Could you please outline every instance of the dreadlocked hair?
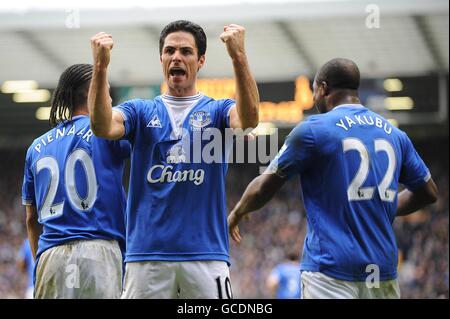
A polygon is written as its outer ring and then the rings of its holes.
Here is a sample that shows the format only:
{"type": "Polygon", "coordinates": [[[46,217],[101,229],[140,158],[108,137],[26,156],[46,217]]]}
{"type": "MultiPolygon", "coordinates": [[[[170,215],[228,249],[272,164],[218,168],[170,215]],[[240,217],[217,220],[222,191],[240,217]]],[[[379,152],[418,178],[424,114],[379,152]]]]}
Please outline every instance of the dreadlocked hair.
{"type": "Polygon", "coordinates": [[[49,119],[51,127],[55,127],[59,123],[72,119],[74,109],[80,105],[86,102],[89,84],[92,77],[93,67],[91,64],[76,64],[67,68],[61,75],[57,86],[52,96],[51,103],[50,117],[49,119]]]}

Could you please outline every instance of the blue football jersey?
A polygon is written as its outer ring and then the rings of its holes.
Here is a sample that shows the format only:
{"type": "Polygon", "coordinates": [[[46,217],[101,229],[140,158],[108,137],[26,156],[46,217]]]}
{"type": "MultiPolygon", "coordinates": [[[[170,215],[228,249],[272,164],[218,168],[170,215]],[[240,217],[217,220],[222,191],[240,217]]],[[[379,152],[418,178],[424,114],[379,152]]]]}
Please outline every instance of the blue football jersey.
{"type": "Polygon", "coordinates": [[[277,156],[272,162],[269,168],[281,176],[290,177],[299,174],[304,203],[307,215],[307,234],[305,240],[301,270],[319,272],[338,279],[353,281],[363,281],[377,269],[370,265],[377,265],[381,281],[397,278],[397,246],[392,226],[396,213],[399,182],[412,191],[426,183],[430,178],[430,172],[415,150],[410,140],[405,133],[391,125],[387,120],[359,104],[339,105],[328,113],[311,116],[301,123],[289,134],[284,145],[277,156]]]}
{"type": "Polygon", "coordinates": [[[130,145],[125,141],[110,141],[95,137],[89,127],[89,116],[75,116],[72,121],[65,121],[35,140],[29,148],[26,157],[22,196],[23,204],[37,206],[38,220],[43,226],[43,232],[39,239],[37,257],[44,251],[54,246],[60,245],[66,242],[79,239],[96,239],[117,240],[123,252],[125,247],[125,216],[126,196],[122,184],[124,161],[130,155],[130,145]]]}
{"type": "MultiPolygon", "coordinates": [[[[225,185],[227,149],[228,142],[223,141],[223,151],[217,161],[206,163],[198,150],[204,151],[213,136],[206,136],[208,131],[220,130],[223,138],[225,129],[229,126],[229,110],[236,103],[232,100],[217,100],[204,96],[197,102],[185,117],[182,128],[177,127],[160,95],[153,100],[134,99],[115,107],[124,117],[125,133],[124,138],[130,141],[132,148],[130,181],[127,205],[127,243],[126,262],[150,260],[180,261],[193,260],[214,260],[229,261],[229,247],[226,215],[225,185]],[[203,134],[202,142],[195,147],[195,134],[203,134]]],[[[189,97],[178,99],[189,102],[189,97]]]]}
{"type": "Polygon", "coordinates": [[[300,284],[300,272],[298,264],[287,262],[278,265],[273,269],[271,275],[278,278],[278,285],[276,293],[276,299],[300,299],[301,295],[300,284]]]}

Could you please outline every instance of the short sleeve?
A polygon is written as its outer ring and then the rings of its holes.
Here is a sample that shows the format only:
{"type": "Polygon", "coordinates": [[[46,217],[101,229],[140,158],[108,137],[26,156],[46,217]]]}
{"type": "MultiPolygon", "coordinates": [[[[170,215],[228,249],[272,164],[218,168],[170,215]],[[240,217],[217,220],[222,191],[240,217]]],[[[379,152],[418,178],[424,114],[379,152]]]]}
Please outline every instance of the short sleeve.
{"type": "Polygon", "coordinates": [[[34,174],[33,176],[31,153],[32,152],[31,148],[30,148],[27,153],[25,161],[24,174],[22,189],[22,204],[24,205],[31,206],[31,205],[35,206],[36,204],[35,196],[34,179],[34,174]]]}
{"type": "Polygon", "coordinates": [[[235,100],[231,99],[222,99],[224,100],[219,100],[220,110],[221,121],[220,122],[223,128],[230,128],[230,114],[231,108],[235,107],[236,103],[235,100]]]}
{"type": "Polygon", "coordinates": [[[113,110],[119,112],[122,116],[124,120],[125,133],[123,138],[133,142],[137,125],[139,118],[139,109],[143,101],[139,99],[135,99],[124,102],[119,105],[114,107],[113,110]]]}
{"type": "Polygon", "coordinates": [[[426,165],[415,149],[411,141],[405,133],[403,133],[403,154],[402,158],[403,160],[401,164],[400,181],[403,184],[411,191],[413,191],[425,184],[431,177],[430,172],[426,165]]]}
{"type": "Polygon", "coordinates": [[[268,168],[269,172],[274,173],[283,178],[290,178],[296,174],[300,174],[309,167],[313,160],[315,149],[315,143],[311,127],[309,122],[305,121],[298,125],[288,136],[283,146],[268,168]]]}

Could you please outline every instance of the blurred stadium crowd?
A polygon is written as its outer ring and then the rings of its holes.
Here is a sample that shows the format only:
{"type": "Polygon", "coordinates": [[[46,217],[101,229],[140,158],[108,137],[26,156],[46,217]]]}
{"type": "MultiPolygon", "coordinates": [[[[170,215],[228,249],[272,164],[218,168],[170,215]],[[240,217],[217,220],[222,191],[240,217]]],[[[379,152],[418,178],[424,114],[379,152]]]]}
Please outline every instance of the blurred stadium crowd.
{"type": "MultiPolygon", "coordinates": [[[[399,271],[402,298],[449,298],[449,217],[448,194],[448,139],[416,142],[415,146],[429,167],[439,188],[439,199],[437,203],[412,215],[402,218],[397,218],[394,224],[400,252],[399,271]]],[[[295,178],[288,182],[270,203],[262,211],[252,214],[251,220],[243,223],[241,232],[245,238],[240,246],[231,241],[231,280],[235,298],[273,298],[265,286],[266,279],[273,267],[284,259],[287,253],[295,249],[301,250],[305,233],[306,222],[305,213],[299,195],[299,181],[295,178]]],[[[25,211],[20,199],[25,151],[0,150],[0,165],[1,169],[0,188],[0,298],[23,298],[26,287],[26,274],[21,272],[17,266],[17,258],[19,250],[26,235],[25,220],[25,211]]],[[[229,209],[236,203],[250,181],[257,175],[259,167],[255,165],[234,164],[229,167],[227,182],[227,199],[229,209]]]]}

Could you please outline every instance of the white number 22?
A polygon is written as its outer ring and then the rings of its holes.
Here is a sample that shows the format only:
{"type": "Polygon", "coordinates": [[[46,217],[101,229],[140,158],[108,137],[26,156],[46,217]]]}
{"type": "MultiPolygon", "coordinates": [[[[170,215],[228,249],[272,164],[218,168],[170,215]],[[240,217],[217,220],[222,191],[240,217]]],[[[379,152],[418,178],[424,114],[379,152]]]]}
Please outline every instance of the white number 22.
{"type": "MultiPolygon", "coordinates": [[[[364,183],[369,173],[370,159],[366,146],[358,139],[354,138],[347,138],[342,141],[344,153],[351,150],[355,150],[359,153],[361,161],[357,172],[347,190],[348,201],[367,200],[372,199],[375,187],[361,187],[364,183]]],[[[394,202],[396,191],[388,188],[392,182],[396,165],[396,159],[395,152],[391,144],[386,139],[374,139],[375,152],[386,152],[388,159],[388,166],[385,174],[381,182],[378,186],[378,190],[380,197],[383,201],[394,202]]]]}
{"type": "MultiPolygon", "coordinates": [[[[81,211],[90,211],[92,208],[97,196],[97,192],[98,188],[94,166],[92,160],[87,152],[82,149],[76,149],[67,159],[65,170],[65,185],[67,197],[73,207],[81,211]],[[75,165],[77,161],[80,161],[83,166],[86,176],[88,192],[85,198],[81,198],[76,189],[75,178],[75,165]]],[[[50,184],[42,206],[39,212],[42,220],[52,217],[61,216],[63,213],[64,201],[57,203],[53,203],[58,189],[59,179],[59,169],[58,162],[52,157],[43,157],[36,162],[36,176],[42,169],[48,169],[50,173],[50,184]]]]}

